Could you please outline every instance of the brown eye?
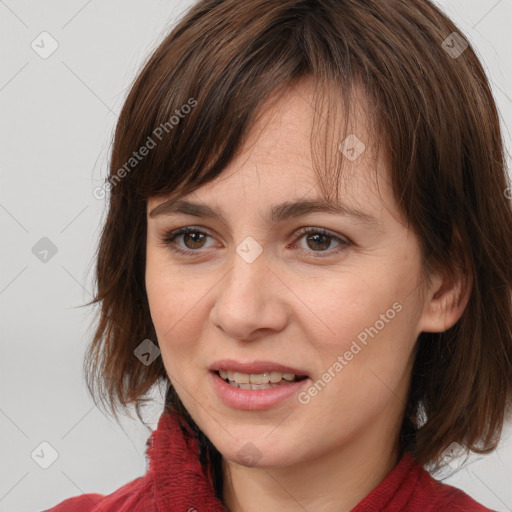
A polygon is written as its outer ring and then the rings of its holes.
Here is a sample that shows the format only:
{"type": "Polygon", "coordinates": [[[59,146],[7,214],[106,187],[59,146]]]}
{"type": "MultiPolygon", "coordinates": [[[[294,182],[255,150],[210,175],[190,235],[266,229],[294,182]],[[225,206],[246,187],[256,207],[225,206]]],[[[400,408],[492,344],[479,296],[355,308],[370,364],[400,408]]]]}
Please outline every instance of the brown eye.
{"type": "MultiPolygon", "coordinates": [[[[299,250],[309,256],[317,257],[328,256],[338,253],[353,244],[350,241],[326,230],[323,228],[316,228],[308,227],[301,230],[299,234],[304,235],[299,238],[305,240],[305,247],[298,247],[299,250]],[[338,244],[332,248],[333,242],[338,244]]],[[[194,256],[202,253],[211,248],[205,245],[208,237],[213,238],[211,235],[202,229],[192,226],[188,226],[171,231],[162,237],[162,243],[169,247],[175,252],[186,255],[194,256]],[[176,241],[181,238],[181,244],[176,241]]]]}
{"type": "Polygon", "coordinates": [[[186,247],[190,249],[197,249],[202,248],[206,236],[202,233],[196,232],[189,232],[182,235],[183,237],[183,241],[186,247]]]}
{"type": "Polygon", "coordinates": [[[162,242],[170,247],[174,251],[179,253],[192,255],[201,251],[199,250],[204,248],[206,239],[211,236],[207,232],[195,227],[184,227],[167,233],[162,239],[162,242]],[[182,237],[182,243],[178,244],[175,240],[182,237]]]}
{"type": "Polygon", "coordinates": [[[306,239],[308,246],[314,250],[324,250],[329,248],[331,241],[330,236],[323,234],[307,234],[306,239]]]}
{"type": "Polygon", "coordinates": [[[338,236],[322,228],[314,228],[308,227],[301,230],[298,234],[305,235],[300,238],[305,240],[306,248],[302,247],[301,250],[314,256],[331,255],[353,244],[348,240],[338,236]],[[339,244],[331,250],[329,250],[333,241],[339,244]]]}

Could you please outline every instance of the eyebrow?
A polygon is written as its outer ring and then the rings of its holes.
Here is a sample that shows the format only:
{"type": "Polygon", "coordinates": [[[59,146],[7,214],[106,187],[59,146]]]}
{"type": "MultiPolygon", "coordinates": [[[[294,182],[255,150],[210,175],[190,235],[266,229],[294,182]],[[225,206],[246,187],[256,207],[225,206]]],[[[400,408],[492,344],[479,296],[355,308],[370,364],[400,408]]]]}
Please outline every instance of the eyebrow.
{"type": "MultiPolygon", "coordinates": [[[[273,206],[265,218],[272,224],[276,224],[290,218],[304,216],[312,213],[319,212],[334,214],[352,217],[368,224],[380,224],[377,218],[366,212],[361,211],[340,203],[331,202],[323,200],[314,199],[312,200],[301,200],[293,202],[286,202],[273,206]]],[[[170,199],[157,206],[149,212],[149,217],[153,218],[164,215],[183,214],[199,217],[204,217],[216,219],[227,225],[228,224],[223,214],[207,205],[183,200],[176,200],[170,199]]]]}

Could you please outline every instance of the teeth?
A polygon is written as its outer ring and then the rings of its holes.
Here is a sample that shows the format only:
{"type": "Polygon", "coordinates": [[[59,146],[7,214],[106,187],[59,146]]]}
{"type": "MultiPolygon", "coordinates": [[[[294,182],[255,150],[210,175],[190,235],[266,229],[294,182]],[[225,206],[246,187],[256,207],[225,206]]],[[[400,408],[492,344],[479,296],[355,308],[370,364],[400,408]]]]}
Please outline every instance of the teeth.
{"type": "Polygon", "coordinates": [[[248,389],[256,390],[269,389],[275,387],[280,386],[280,384],[270,384],[269,383],[263,384],[249,384],[251,383],[245,384],[244,383],[240,384],[236,383],[237,382],[230,381],[229,383],[232,387],[249,390],[248,389]]]}
{"type": "Polygon", "coordinates": [[[219,370],[219,373],[222,379],[226,380],[227,379],[233,383],[239,384],[241,389],[267,389],[263,386],[266,384],[277,384],[283,380],[292,381],[296,380],[295,374],[291,373],[283,373],[275,371],[261,373],[259,374],[250,374],[238,372],[234,372],[229,370],[219,370]],[[258,386],[254,388],[250,386],[254,384],[258,386]]]}
{"type": "Polygon", "coordinates": [[[241,384],[248,384],[253,381],[250,380],[251,376],[248,374],[241,373],[237,372],[234,372],[233,378],[229,380],[231,380],[241,384]]]}
{"type": "Polygon", "coordinates": [[[279,372],[273,371],[271,373],[270,371],[269,378],[271,383],[275,383],[280,382],[283,377],[283,374],[279,372]]]}
{"type": "MultiPolygon", "coordinates": [[[[270,377],[269,373],[264,373],[260,374],[249,374],[249,380],[251,384],[266,384],[270,382],[270,377]]],[[[239,375],[241,374],[237,374],[236,377],[239,375]]],[[[236,379],[235,382],[237,382],[236,379]]]]}

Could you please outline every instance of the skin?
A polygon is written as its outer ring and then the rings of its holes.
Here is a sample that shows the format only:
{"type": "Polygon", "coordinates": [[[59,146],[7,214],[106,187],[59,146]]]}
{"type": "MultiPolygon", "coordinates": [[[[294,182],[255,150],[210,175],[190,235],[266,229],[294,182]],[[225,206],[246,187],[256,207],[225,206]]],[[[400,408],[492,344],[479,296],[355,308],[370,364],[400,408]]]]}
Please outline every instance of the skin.
{"type": "MultiPolygon", "coordinates": [[[[231,512],[319,510],[340,512],[351,510],[384,479],[398,461],[397,437],[401,425],[410,378],[413,346],[420,332],[441,332],[451,327],[461,316],[467,300],[452,309],[459,283],[434,273],[429,287],[421,278],[419,242],[400,214],[389,184],[385,157],[373,153],[362,108],[351,131],[366,144],[366,151],[353,162],[346,161],[351,177],[343,186],[343,202],[373,215],[379,221],[374,225],[345,215],[317,212],[271,225],[263,218],[273,204],[320,196],[310,152],[312,82],[302,81],[261,117],[250,132],[246,145],[219,177],[185,198],[221,210],[228,222],[182,214],[148,217],[146,285],[152,317],[167,374],[193,419],[223,455],[224,499],[231,512]],[[209,383],[208,365],[221,357],[247,361],[266,359],[302,369],[316,382],[349,348],[360,333],[376,323],[397,302],[402,307],[360,350],[308,403],[301,403],[296,396],[264,411],[242,411],[225,406],[209,383]],[[178,236],[173,242],[182,248],[197,252],[193,256],[179,255],[161,241],[170,230],[185,226],[200,227],[210,235],[205,238],[178,236]],[[236,253],[237,246],[250,235],[264,251],[250,264],[236,253]],[[251,464],[241,462],[236,453],[251,441],[261,458],[251,464]],[[334,237],[320,238],[296,233],[305,226],[329,229],[334,237]],[[378,184],[371,178],[377,168],[378,184]],[[344,238],[353,243],[343,247],[344,238]]],[[[152,197],[148,202],[148,213],[168,197],[152,197]]]]}

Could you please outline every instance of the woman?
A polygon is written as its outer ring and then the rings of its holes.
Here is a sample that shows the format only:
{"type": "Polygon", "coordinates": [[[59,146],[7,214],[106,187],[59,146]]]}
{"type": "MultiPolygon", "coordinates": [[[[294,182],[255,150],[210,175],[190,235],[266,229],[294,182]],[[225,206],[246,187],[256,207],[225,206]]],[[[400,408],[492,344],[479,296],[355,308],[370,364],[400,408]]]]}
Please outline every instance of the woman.
{"type": "Polygon", "coordinates": [[[108,495],[88,494],[66,500],[51,511],[327,511],[489,511],[460,490],[438,482],[423,468],[440,469],[459,448],[485,454],[495,449],[510,408],[512,385],[512,325],[511,294],[512,222],[498,113],[482,66],[457,27],[426,0],[202,0],[193,7],[151,56],[129,93],[117,126],[109,181],[110,207],[98,250],[96,303],[101,304],[101,318],[86,358],[89,389],[111,408],[135,404],[137,412],[155,384],[166,384],[166,406],[147,444],[148,473],[108,495]]]}

